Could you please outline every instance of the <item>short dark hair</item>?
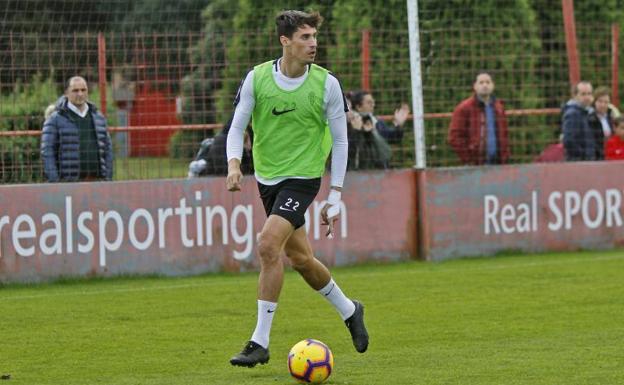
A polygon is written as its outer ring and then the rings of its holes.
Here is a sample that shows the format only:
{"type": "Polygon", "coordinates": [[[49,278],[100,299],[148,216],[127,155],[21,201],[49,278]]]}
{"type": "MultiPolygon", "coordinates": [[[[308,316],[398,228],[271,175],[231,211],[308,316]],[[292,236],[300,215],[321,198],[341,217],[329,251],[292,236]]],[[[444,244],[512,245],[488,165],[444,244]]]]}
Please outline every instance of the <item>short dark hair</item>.
{"type": "Polygon", "coordinates": [[[593,96],[595,100],[601,97],[606,96],[610,96],[610,92],[609,88],[603,86],[595,88],[593,96]]]}
{"type": "Polygon", "coordinates": [[[357,111],[359,106],[363,103],[363,100],[365,96],[371,94],[371,92],[364,90],[358,90],[360,91],[356,91],[352,92],[351,97],[352,107],[354,107],[357,111]]]}
{"type": "Polygon", "coordinates": [[[285,36],[291,39],[293,35],[301,26],[307,25],[314,28],[318,28],[322,24],[323,18],[318,12],[310,12],[310,13],[294,10],[285,10],[278,14],[275,20],[277,33],[278,37],[285,36]]]}

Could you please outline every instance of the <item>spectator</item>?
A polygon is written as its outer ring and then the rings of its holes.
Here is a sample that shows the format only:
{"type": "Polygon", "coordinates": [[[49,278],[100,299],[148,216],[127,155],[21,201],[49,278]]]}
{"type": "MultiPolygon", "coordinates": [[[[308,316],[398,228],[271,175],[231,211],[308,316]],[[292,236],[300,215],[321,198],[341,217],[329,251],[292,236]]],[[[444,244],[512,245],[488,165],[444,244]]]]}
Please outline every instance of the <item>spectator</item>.
{"type": "Polygon", "coordinates": [[[509,158],[508,125],[503,102],[494,96],[494,82],[490,74],[486,72],[478,72],[473,85],[474,95],[464,100],[457,105],[453,113],[449,129],[448,139],[449,143],[460,159],[463,164],[470,165],[493,164],[506,164],[509,158]]]}
{"type": "Polygon", "coordinates": [[[347,132],[349,145],[347,169],[352,170],[381,169],[387,168],[391,155],[391,149],[385,140],[375,129],[372,121],[369,115],[362,116],[358,113],[351,110],[351,92],[345,95],[349,109],[346,114],[347,116],[347,132]]]}
{"type": "Polygon", "coordinates": [[[44,121],[48,119],[56,109],[56,105],[54,104],[49,104],[44,111],[44,121]]]}
{"type": "Polygon", "coordinates": [[[573,86],[572,92],[573,96],[565,105],[563,109],[562,126],[564,147],[567,161],[579,161],[596,160],[598,151],[595,136],[589,122],[589,114],[592,110],[591,105],[593,100],[592,87],[591,83],[586,81],[581,81],[573,86]]]}
{"type": "Polygon", "coordinates": [[[351,99],[352,105],[357,112],[362,116],[363,120],[370,119],[377,132],[389,143],[400,143],[403,137],[404,132],[403,127],[410,112],[408,104],[402,103],[400,107],[395,110],[392,124],[387,124],[382,120],[378,119],[374,114],[375,101],[371,93],[367,91],[358,91],[353,93],[351,99]]]}
{"type": "Polygon", "coordinates": [[[540,154],[535,160],[535,162],[543,162],[541,163],[550,162],[561,162],[565,161],[565,152],[563,144],[563,135],[559,133],[558,135],[558,142],[548,145],[540,154]]]}
{"type": "Polygon", "coordinates": [[[621,112],[620,111],[614,104],[610,103],[609,103],[608,107],[611,112],[614,126],[615,124],[614,120],[620,117],[621,116],[621,112]]]}
{"type": "Polygon", "coordinates": [[[614,121],[614,126],[615,128],[614,133],[607,141],[605,147],[605,156],[606,160],[624,160],[624,116],[618,116],[614,121]]]}
{"type": "Polygon", "coordinates": [[[596,160],[604,160],[604,146],[605,142],[613,133],[613,120],[615,117],[614,107],[610,104],[610,92],[608,88],[604,87],[598,87],[595,91],[593,97],[594,97],[593,110],[588,117],[590,126],[594,135],[596,146],[596,160]]]}
{"type": "MultiPolygon", "coordinates": [[[[191,178],[201,176],[216,175],[227,176],[227,161],[226,148],[227,138],[232,120],[231,117],[221,132],[214,137],[205,139],[201,142],[200,147],[195,159],[189,165],[189,170],[188,177],[191,178]]],[[[242,171],[245,173],[253,173],[253,166],[251,146],[252,148],[251,129],[245,134],[241,164],[242,171]]]]}
{"type": "Polygon", "coordinates": [[[104,180],[111,180],[113,172],[112,165],[113,158],[112,145],[105,117],[97,111],[96,107],[88,101],[88,91],[86,79],[76,76],[68,80],[65,94],[56,102],[56,109],[44,123],[41,142],[41,154],[43,162],[45,176],[49,182],[62,182],[104,180]]]}

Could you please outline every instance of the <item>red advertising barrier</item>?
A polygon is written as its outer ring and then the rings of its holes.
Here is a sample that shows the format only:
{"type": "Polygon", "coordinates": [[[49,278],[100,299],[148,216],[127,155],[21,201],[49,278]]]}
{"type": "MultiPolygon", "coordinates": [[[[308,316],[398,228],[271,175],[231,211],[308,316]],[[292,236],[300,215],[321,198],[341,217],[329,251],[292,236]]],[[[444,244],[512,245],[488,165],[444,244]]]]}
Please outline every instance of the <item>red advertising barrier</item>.
{"type": "MultiPolygon", "coordinates": [[[[333,240],[325,239],[319,215],[329,186],[326,178],[319,194],[306,213],[306,227],[317,257],[329,265],[345,265],[371,261],[395,261],[418,257],[429,260],[441,260],[469,256],[486,256],[509,250],[532,252],[553,250],[608,249],[624,245],[624,176],[621,172],[624,162],[533,164],[503,166],[359,173],[348,173],[342,205],[342,217],[333,240]]],[[[246,176],[241,193],[226,192],[223,178],[122,182],[1,186],[0,199],[0,282],[22,282],[48,280],[63,276],[109,276],[121,274],[147,274],[182,275],[224,271],[235,272],[259,269],[255,253],[256,237],[266,217],[252,176],[246,176]]]]}
{"type": "Polygon", "coordinates": [[[599,249],[613,248],[624,244],[624,196],[624,164],[620,162],[592,162],[586,163],[532,164],[495,167],[463,168],[427,170],[422,177],[421,212],[423,224],[421,229],[423,258],[431,260],[440,260],[459,257],[491,255],[506,250],[518,250],[530,252],[554,250],[599,249]]]}
{"type": "MultiPolygon", "coordinates": [[[[255,256],[256,236],[266,218],[253,177],[247,176],[241,193],[226,192],[223,178],[206,178],[187,180],[169,180],[1,186],[0,199],[0,282],[24,282],[48,280],[63,276],[109,276],[123,274],[147,274],[182,275],[223,271],[238,272],[258,269],[258,262],[255,256]]],[[[416,181],[412,170],[390,172],[348,173],[342,205],[342,219],[337,223],[336,236],[331,241],[324,237],[325,226],[321,226],[320,213],[328,188],[328,178],[307,213],[306,227],[317,257],[329,265],[344,265],[370,261],[395,261],[416,256],[416,181]]]]}

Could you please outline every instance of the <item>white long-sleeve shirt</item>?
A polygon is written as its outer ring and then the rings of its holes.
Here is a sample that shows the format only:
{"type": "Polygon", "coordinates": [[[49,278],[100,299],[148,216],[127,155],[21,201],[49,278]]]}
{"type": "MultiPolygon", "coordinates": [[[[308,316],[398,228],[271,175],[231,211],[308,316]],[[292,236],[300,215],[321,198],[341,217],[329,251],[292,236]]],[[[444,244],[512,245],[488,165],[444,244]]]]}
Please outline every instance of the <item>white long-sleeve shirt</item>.
{"type": "MultiPolygon", "coordinates": [[[[331,186],[342,187],[346,171],[348,152],[346,112],[346,103],[339,81],[330,73],[325,84],[325,89],[323,105],[323,110],[325,117],[328,121],[333,141],[331,167],[331,186]]],[[[244,132],[251,118],[255,105],[255,100],[253,82],[254,72],[252,69],[247,75],[239,88],[234,115],[228,135],[227,142],[227,159],[242,159],[244,132]]],[[[300,86],[308,76],[308,68],[302,76],[295,78],[289,78],[281,72],[279,63],[282,59],[278,59],[273,66],[273,76],[277,85],[284,90],[290,91],[300,86]]],[[[270,179],[263,178],[256,173],[254,177],[261,183],[267,185],[274,185],[288,178],[283,177],[270,179]]]]}

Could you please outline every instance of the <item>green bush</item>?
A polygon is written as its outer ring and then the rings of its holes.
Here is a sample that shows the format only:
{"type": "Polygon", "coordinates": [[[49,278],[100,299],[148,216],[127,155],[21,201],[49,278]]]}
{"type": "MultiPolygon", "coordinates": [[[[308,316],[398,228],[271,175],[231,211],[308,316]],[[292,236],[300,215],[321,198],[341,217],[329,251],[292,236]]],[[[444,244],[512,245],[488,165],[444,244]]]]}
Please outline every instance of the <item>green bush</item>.
{"type": "MultiPolygon", "coordinates": [[[[59,95],[59,91],[50,78],[43,80],[41,75],[37,73],[28,84],[16,83],[11,93],[7,95],[0,95],[0,131],[4,132],[32,130],[41,130],[44,120],[44,111],[48,105],[55,102],[59,95]]],[[[0,183],[18,183],[39,182],[43,180],[39,149],[40,145],[40,136],[5,136],[0,142],[0,183]]]]}
{"type": "Polygon", "coordinates": [[[169,157],[176,159],[184,159],[186,160],[194,158],[199,148],[199,146],[203,139],[210,136],[205,135],[207,131],[183,131],[181,130],[172,135],[169,141],[169,157]]]}

